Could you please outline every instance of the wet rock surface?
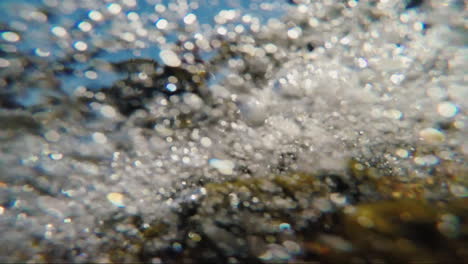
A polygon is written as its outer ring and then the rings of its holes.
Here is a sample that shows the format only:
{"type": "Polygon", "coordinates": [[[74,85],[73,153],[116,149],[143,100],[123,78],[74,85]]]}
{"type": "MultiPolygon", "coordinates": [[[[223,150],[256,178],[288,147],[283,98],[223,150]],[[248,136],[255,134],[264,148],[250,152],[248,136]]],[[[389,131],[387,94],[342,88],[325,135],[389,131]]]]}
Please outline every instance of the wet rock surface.
{"type": "Polygon", "coordinates": [[[118,1],[102,3],[98,1],[45,1],[29,2],[2,1],[1,10],[23,10],[17,13],[0,11],[0,223],[1,237],[0,262],[234,263],[463,263],[467,258],[468,228],[466,114],[466,67],[465,4],[461,1],[339,1],[225,2],[210,7],[203,1],[118,1]]]}

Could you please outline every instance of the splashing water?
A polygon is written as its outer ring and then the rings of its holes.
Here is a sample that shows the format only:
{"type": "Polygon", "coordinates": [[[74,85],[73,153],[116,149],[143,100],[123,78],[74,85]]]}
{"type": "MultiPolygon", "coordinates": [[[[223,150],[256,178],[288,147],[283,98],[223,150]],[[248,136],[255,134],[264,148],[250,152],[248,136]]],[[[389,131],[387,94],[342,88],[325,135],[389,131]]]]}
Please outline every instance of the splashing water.
{"type": "MultiPolygon", "coordinates": [[[[236,237],[236,231],[216,227],[229,216],[210,219],[218,205],[237,211],[265,204],[267,214],[302,208],[301,216],[311,221],[326,213],[353,204],[353,194],[363,201],[377,201],[386,194],[367,190],[366,182],[357,194],[339,189],[341,181],[356,185],[350,175],[350,160],[359,160],[351,170],[376,169],[378,177],[401,183],[443,181],[437,188],[421,186],[423,199],[451,199],[467,197],[466,164],[466,81],[467,55],[463,1],[293,1],[288,2],[242,1],[198,1],[120,0],[103,2],[90,0],[66,1],[45,0],[41,1],[2,1],[0,24],[0,228],[4,245],[0,250],[0,261],[57,261],[88,262],[177,261],[179,256],[200,261],[214,258],[208,255],[197,258],[185,249],[212,239],[221,241],[217,247],[208,243],[204,247],[218,248],[217,254],[232,260],[250,260],[246,250],[258,261],[285,261],[312,247],[319,252],[315,246],[297,241],[292,225],[282,219],[274,229],[285,237],[281,243],[267,235],[260,244],[252,234],[271,232],[263,217],[254,218],[263,229],[236,237]],[[297,172],[315,175],[323,184],[332,186],[316,196],[297,183],[309,184],[297,172]],[[198,229],[185,220],[190,218],[200,225],[198,229]],[[291,199],[282,197],[287,189],[293,194],[291,199]],[[322,175],[341,175],[337,179],[322,175]]],[[[342,238],[323,234],[317,240],[339,251],[352,251],[353,245],[342,238]]],[[[449,215],[440,230],[455,237],[453,227],[458,225],[457,217],[449,215]]],[[[412,196],[403,189],[391,189],[392,198],[412,196]]],[[[363,226],[374,224],[363,218],[363,226]]]]}

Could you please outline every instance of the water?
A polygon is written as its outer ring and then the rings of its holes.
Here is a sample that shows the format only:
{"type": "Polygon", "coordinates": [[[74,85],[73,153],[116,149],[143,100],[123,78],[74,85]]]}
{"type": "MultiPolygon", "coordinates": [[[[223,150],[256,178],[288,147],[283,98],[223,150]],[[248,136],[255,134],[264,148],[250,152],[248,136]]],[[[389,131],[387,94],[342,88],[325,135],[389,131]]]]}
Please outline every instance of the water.
{"type": "MultiPolygon", "coordinates": [[[[312,247],[301,239],[311,225],[321,225],[321,216],[358,206],[360,201],[370,202],[403,198],[430,200],[452,200],[466,197],[466,83],[465,72],[467,51],[462,2],[458,1],[427,1],[416,8],[403,1],[313,1],[294,4],[258,1],[224,1],[214,4],[203,1],[48,1],[1,1],[0,46],[0,120],[0,225],[4,247],[0,251],[0,261],[62,261],[79,262],[166,261],[284,261],[291,258],[307,260],[312,247]]],[[[353,245],[338,232],[335,236],[317,235],[319,243],[333,245],[340,251],[352,251],[353,245]]]]}

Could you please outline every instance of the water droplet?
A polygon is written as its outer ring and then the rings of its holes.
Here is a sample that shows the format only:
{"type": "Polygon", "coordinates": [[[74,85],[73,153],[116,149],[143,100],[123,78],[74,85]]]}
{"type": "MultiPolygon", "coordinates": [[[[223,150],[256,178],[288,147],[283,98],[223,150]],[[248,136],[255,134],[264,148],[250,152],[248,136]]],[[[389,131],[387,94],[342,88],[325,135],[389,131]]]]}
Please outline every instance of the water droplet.
{"type": "Polygon", "coordinates": [[[166,29],[169,23],[168,22],[166,19],[160,19],[155,23],[157,24],[155,24],[158,29],[162,30],[166,29]]]}
{"type": "Polygon", "coordinates": [[[405,79],[405,75],[401,74],[392,74],[390,78],[390,81],[396,85],[402,84],[400,83],[405,79]]]}
{"type": "Polygon", "coordinates": [[[428,155],[424,156],[419,156],[414,158],[414,163],[420,166],[431,166],[435,165],[439,163],[439,158],[433,155],[428,155]]]}
{"type": "Polygon", "coordinates": [[[200,142],[202,146],[207,148],[211,146],[212,144],[212,142],[210,138],[206,137],[202,137],[200,140],[200,142]]]}
{"type": "Polygon", "coordinates": [[[177,89],[177,86],[176,85],[172,83],[168,83],[166,86],[166,90],[167,90],[172,93],[173,91],[174,93],[177,89]]]}
{"type": "Polygon", "coordinates": [[[184,20],[184,23],[189,25],[195,23],[197,19],[196,15],[192,13],[190,13],[186,15],[183,20],[184,20]]]}
{"type": "Polygon", "coordinates": [[[358,62],[358,66],[361,68],[366,68],[368,65],[368,63],[366,59],[364,58],[359,58],[357,62],[358,62]]]}
{"type": "Polygon", "coordinates": [[[63,38],[62,37],[68,36],[66,35],[69,33],[67,33],[66,29],[60,26],[56,26],[52,28],[51,31],[55,36],[63,38]]]}
{"type": "Polygon", "coordinates": [[[423,140],[430,143],[436,143],[443,142],[445,139],[445,135],[439,130],[432,128],[425,128],[419,132],[419,137],[423,140]]]}
{"type": "Polygon", "coordinates": [[[288,30],[287,34],[290,39],[295,39],[299,38],[302,34],[302,29],[299,27],[293,27],[288,30]]]}
{"type": "Polygon", "coordinates": [[[40,57],[47,57],[51,54],[50,51],[44,50],[43,50],[40,48],[36,48],[34,51],[35,54],[40,57]]]}
{"type": "Polygon", "coordinates": [[[83,21],[78,24],[78,28],[82,31],[85,32],[89,32],[92,28],[92,27],[91,23],[87,22],[88,21],[83,21]]]}
{"type": "Polygon", "coordinates": [[[59,160],[63,158],[63,154],[59,153],[52,153],[54,154],[49,154],[50,159],[55,160],[59,160]]]}
{"type": "Polygon", "coordinates": [[[89,70],[90,71],[87,71],[84,73],[85,77],[89,79],[94,80],[98,78],[98,76],[97,72],[89,70]]]}
{"type": "Polygon", "coordinates": [[[107,105],[104,105],[100,110],[101,113],[104,117],[109,118],[113,118],[115,117],[117,113],[115,109],[111,106],[107,105]]]}
{"type": "Polygon", "coordinates": [[[398,157],[403,158],[408,158],[409,154],[409,152],[407,150],[399,148],[399,149],[396,150],[395,153],[398,157]]]}
{"type": "Polygon", "coordinates": [[[122,9],[122,8],[119,4],[115,3],[112,3],[108,5],[107,8],[110,13],[115,15],[120,13],[122,9]]]}
{"type": "Polygon", "coordinates": [[[458,108],[454,103],[450,102],[443,102],[438,104],[437,109],[438,113],[442,116],[448,118],[454,117],[458,112],[458,108]]]}
{"type": "Polygon", "coordinates": [[[118,207],[125,207],[124,202],[123,204],[124,196],[124,195],[120,193],[114,192],[110,192],[112,193],[107,194],[107,199],[114,205],[118,207]]]}
{"type": "Polygon", "coordinates": [[[9,31],[5,31],[7,32],[3,32],[1,35],[3,39],[9,42],[16,42],[20,40],[20,36],[17,33],[9,31]]]}
{"type": "Polygon", "coordinates": [[[233,162],[230,160],[211,159],[209,161],[209,165],[218,170],[221,174],[226,175],[231,175],[233,174],[233,170],[235,166],[234,162],[233,162]]]}
{"type": "Polygon", "coordinates": [[[170,50],[162,50],[159,54],[164,64],[171,67],[177,67],[181,65],[181,61],[175,52],[174,52],[170,50]]]}
{"type": "Polygon", "coordinates": [[[104,144],[107,143],[107,138],[103,133],[99,132],[96,132],[92,134],[92,137],[95,142],[100,144],[104,144]]]}
{"type": "Polygon", "coordinates": [[[75,42],[73,46],[74,46],[75,49],[79,51],[83,51],[87,50],[88,46],[85,42],[81,41],[76,41],[78,42],[75,42]]]}
{"type": "Polygon", "coordinates": [[[103,20],[104,17],[103,16],[101,12],[94,10],[93,10],[88,13],[88,17],[94,21],[99,21],[103,20]]]}

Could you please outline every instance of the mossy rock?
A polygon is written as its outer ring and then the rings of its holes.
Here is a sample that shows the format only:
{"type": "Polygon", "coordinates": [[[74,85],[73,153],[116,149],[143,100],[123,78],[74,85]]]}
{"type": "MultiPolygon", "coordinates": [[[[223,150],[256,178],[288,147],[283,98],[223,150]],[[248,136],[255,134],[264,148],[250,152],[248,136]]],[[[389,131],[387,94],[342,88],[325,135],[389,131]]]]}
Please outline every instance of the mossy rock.
{"type": "Polygon", "coordinates": [[[347,208],[341,217],[344,222],[344,234],[354,246],[354,252],[346,254],[348,258],[354,256],[361,259],[382,259],[389,263],[408,263],[422,261],[433,263],[461,263],[466,259],[468,252],[465,247],[468,237],[467,229],[468,225],[467,211],[468,207],[468,199],[458,199],[447,202],[432,202],[424,200],[417,200],[401,199],[403,200],[386,201],[364,204],[351,208],[347,208]]]}
{"type": "MultiPolygon", "coordinates": [[[[139,231],[127,244],[114,248],[115,256],[109,259],[114,262],[140,261],[144,262],[159,259],[166,263],[218,263],[222,262],[259,263],[309,262],[330,263],[363,263],[379,261],[383,263],[410,263],[420,261],[439,263],[462,261],[468,257],[468,252],[464,247],[468,238],[468,199],[433,200],[423,199],[421,194],[412,196],[416,189],[434,185],[423,181],[407,184],[392,176],[382,176],[379,170],[352,160],[347,174],[341,175],[323,172],[317,173],[294,172],[257,178],[242,178],[221,182],[206,183],[197,193],[203,194],[194,200],[189,199],[174,211],[176,221],[168,222],[163,219],[154,222],[144,228],[132,222],[139,231]],[[403,192],[402,196],[395,197],[395,191],[403,192]]],[[[449,179],[453,177],[441,173],[437,177],[449,179]]],[[[452,168],[453,173],[460,171],[452,168]]]]}
{"type": "Polygon", "coordinates": [[[394,191],[395,186],[377,176],[371,183],[365,182],[373,175],[368,172],[361,175],[363,182],[354,186],[349,181],[355,178],[335,175],[348,186],[340,194],[333,185],[328,183],[330,174],[293,173],[262,178],[241,179],[218,183],[205,184],[206,194],[194,214],[187,219],[187,239],[181,243],[186,247],[179,260],[198,262],[217,262],[229,259],[241,262],[248,261],[254,263],[283,263],[289,261],[318,261],[322,263],[359,263],[379,260],[385,263],[410,263],[414,261],[431,261],[442,264],[444,260],[460,261],[466,258],[467,252],[464,248],[467,238],[467,219],[468,199],[459,199],[434,203],[424,199],[394,199],[391,195],[376,197],[370,202],[356,200],[356,203],[340,207],[327,200],[331,194],[339,194],[350,197],[356,193],[355,187],[366,183],[377,192],[383,189],[379,185],[388,185],[388,195],[394,191]],[[330,209],[325,209],[317,201],[331,203],[330,209]],[[295,251],[289,249],[284,245],[294,245],[295,251]]]}

